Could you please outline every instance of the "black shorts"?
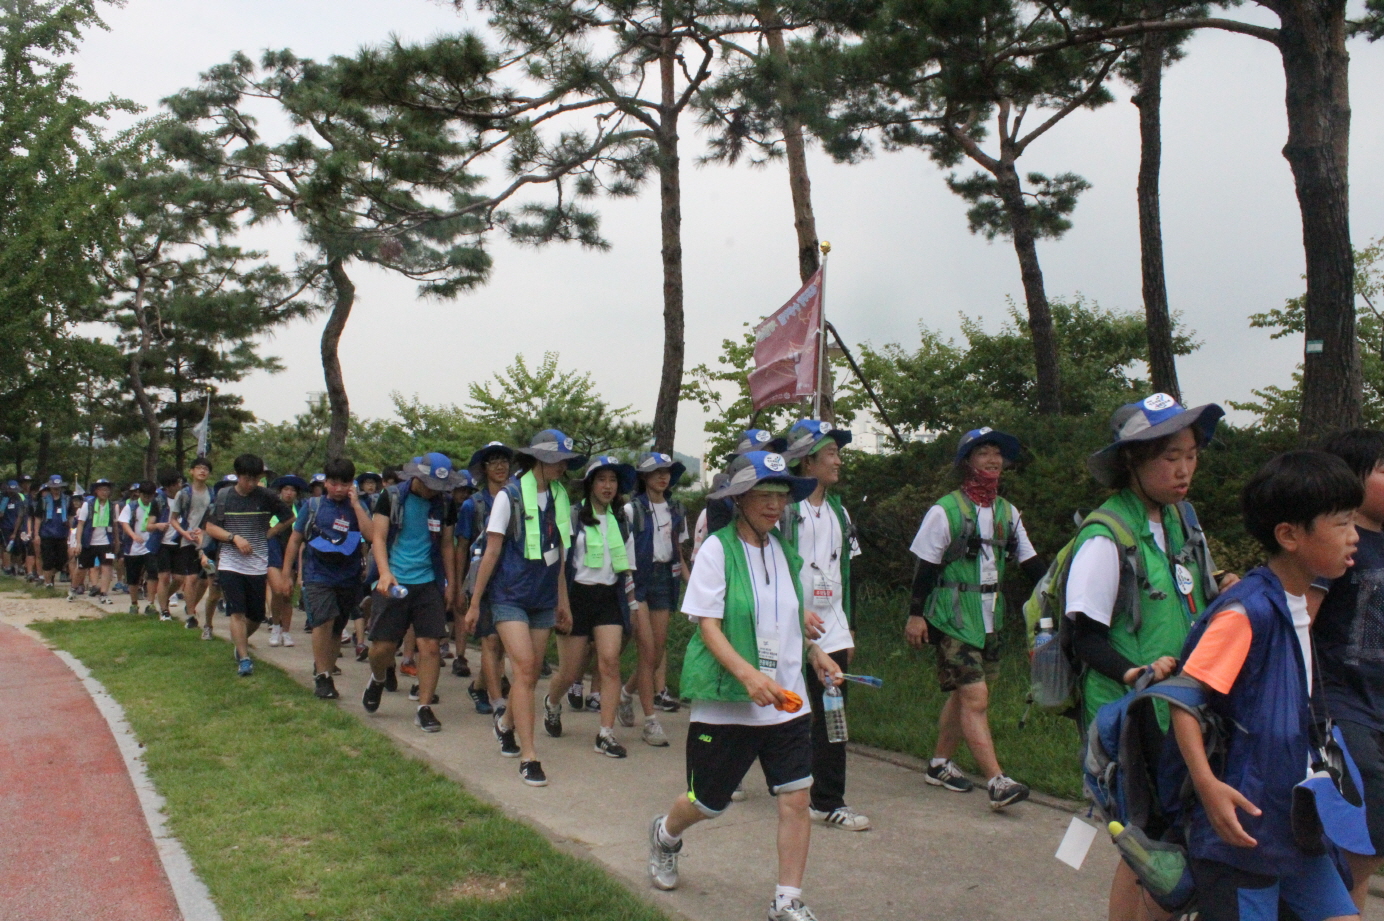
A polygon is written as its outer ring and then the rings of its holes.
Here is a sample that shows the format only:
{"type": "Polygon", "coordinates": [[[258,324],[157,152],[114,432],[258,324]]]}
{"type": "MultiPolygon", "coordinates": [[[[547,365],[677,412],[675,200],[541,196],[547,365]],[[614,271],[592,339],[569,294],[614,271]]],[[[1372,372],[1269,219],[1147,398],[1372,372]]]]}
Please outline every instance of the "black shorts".
{"type": "Polygon", "coordinates": [[[445,612],[445,599],[441,590],[435,582],[404,586],[409,590],[405,598],[393,598],[374,592],[372,605],[374,620],[369,636],[372,641],[398,643],[402,641],[409,626],[413,627],[416,637],[440,640],[448,636],[445,612]]]}
{"type": "Polygon", "coordinates": [[[68,544],[66,538],[58,538],[40,537],[40,551],[42,564],[41,568],[45,571],[50,571],[62,569],[66,566],[68,551],[68,544]]]}
{"type": "Polygon", "coordinates": [[[812,765],[811,714],[805,714],[787,722],[762,726],[689,723],[686,747],[686,769],[689,798],[700,812],[710,817],[718,816],[731,804],[733,794],[754,762],[758,757],[772,795],[810,789],[812,785],[812,765]]]}
{"type": "Polygon", "coordinates": [[[497,632],[494,624],[492,607],[487,594],[481,598],[479,609],[480,613],[473,635],[478,641],[490,636],[496,636],[497,632]]]}
{"type": "Polygon", "coordinates": [[[241,614],[248,620],[258,624],[264,623],[266,619],[266,597],[267,575],[249,575],[223,570],[218,573],[219,584],[225,601],[225,610],[228,615],[241,614]]]}
{"type": "Polygon", "coordinates": [[[94,545],[82,549],[79,553],[78,558],[79,569],[88,570],[98,568],[103,565],[110,566],[114,564],[114,548],[110,545],[94,545]]]}
{"type": "Polygon", "coordinates": [[[1365,725],[1347,720],[1340,720],[1336,724],[1340,729],[1348,749],[1361,775],[1368,830],[1377,855],[1384,850],[1384,734],[1365,725]]]}
{"type": "Polygon", "coordinates": [[[154,555],[157,561],[157,573],[162,574],[171,574],[173,571],[173,565],[175,553],[175,548],[165,543],[160,545],[154,555]]]}
{"type": "Polygon", "coordinates": [[[572,616],[571,636],[590,637],[594,627],[603,626],[625,627],[625,600],[619,585],[588,585],[570,581],[568,592],[572,616]]]}
{"type": "Polygon", "coordinates": [[[158,572],[150,565],[153,555],[147,554],[127,555],[125,559],[125,581],[130,586],[139,586],[147,580],[152,580],[156,578],[158,572]]]}
{"type": "Polygon", "coordinates": [[[171,571],[174,576],[203,576],[198,549],[195,545],[186,544],[178,547],[174,551],[171,571]]]}
{"type": "Polygon", "coordinates": [[[359,617],[359,606],[361,598],[361,588],[358,582],[344,587],[306,581],[302,586],[302,590],[308,625],[311,628],[359,617]]]}

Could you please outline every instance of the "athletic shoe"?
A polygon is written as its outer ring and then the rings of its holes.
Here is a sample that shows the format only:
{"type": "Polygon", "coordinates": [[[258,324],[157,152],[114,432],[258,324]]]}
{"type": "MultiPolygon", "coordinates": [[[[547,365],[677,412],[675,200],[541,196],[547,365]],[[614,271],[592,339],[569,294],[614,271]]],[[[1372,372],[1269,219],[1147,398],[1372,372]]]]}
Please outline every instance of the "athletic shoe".
{"type": "Polygon", "coordinates": [[[398,672],[408,677],[418,677],[418,672],[417,665],[413,662],[404,662],[399,667],[398,672]]]}
{"type": "Polygon", "coordinates": [[[743,782],[741,782],[733,792],[731,798],[733,802],[742,802],[748,797],[744,787],[743,782]]]}
{"type": "Polygon", "coordinates": [[[612,758],[624,758],[628,755],[626,748],[619,743],[613,735],[602,734],[598,733],[594,747],[596,752],[612,758]]]}
{"type": "Polygon", "coordinates": [[[948,790],[964,793],[972,790],[975,786],[951,760],[947,760],[942,765],[929,766],[925,773],[925,780],[929,785],[941,786],[948,790]]]}
{"type": "Polygon", "coordinates": [[[296,644],[292,636],[290,631],[286,630],[281,633],[281,642],[283,647],[294,647],[296,644]]]}
{"type": "Polygon", "coordinates": [[[499,726],[506,709],[502,707],[495,710],[493,720],[493,729],[496,737],[500,744],[500,754],[505,757],[518,757],[521,751],[515,738],[515,731],[512,727],[506,730],[499,726]]]}
{"type": "Polygon", "coordinates": [[[441,661],[448,661],[454,657],[450,647],[450,643],[446,642],[442,642],[439,647],[439,653],[441,661]]]}
{"type": "Polygon", "coordinates": [[[365,644],[357,644],[355,648],[356,660],[358,662],[364,662],[368,660],[369,656],[369,647],[365,644]]]}
{"type": "Polygon", "coordinates": [[[440,722],[434,714],[430,706],[425,705],[417,708],[415,715],[415,724],[425,732],[434,733],[439,732],[442,728],[440,722]]]}
{"type": "Polygon", "coordinates": [[[539,787],[548,785],[548,781],[539,761],[521,761],[519,767],[519,773],[524,783],[530,786],[539,787]]]}
{"type": "Polygon", "coordinates": [[[468,686],[467,691],[475,706],[477,714],[489,715],[494,711],[489,699],[488,692],[482,689],[478,689],[473,682],[468,686]]]}
{"type": "Polygon", "coordinates": [[[241,677],[247,677],[253,674],[253,661],[248,657],[238,659],[238,675],[241,677]]]}
{"type": "Polygon", "coordinates": [[[587,695],[585,708],[586,712],[600,713],[601,697],[599,692],[593,691],[591,694],[587,695]]]}
{"type": "Polygon", "coordinates": [[[552,674],[552,666],[548,660],[544,659],[542,663],[540,675],[543,678],[550,678],[552,674]]]}
{"type": "Polygon", "coordinates": [[[502,696],[505,700],[509,699],[511,690],[511,685],[510,681],[506,675],[502,674],[501,686],[502,696]]]}
{"type": "Polygon", "coordinates": [[[650,718],[645,721],[641,736],[644,742],[655,747],[667,747],[669,742],[661,725],[656,718],[650,718]]]}
{"type": "Polygon", "coordinates": [[[132,615],[139,615],[139,608],[137,603],[132,603],[128,609],[128,613],[132,615]]]}
{"type": "Polygon", "coordinates": [[[385,685],[374,680],[373,675],[368,682],[362,696],[362,705],[365,710],[370,713],[376,712],[380,705],[385,685]]]}
{"type": "Polygon", "coordinates": [[[461,678],[470,678],[472,673],[465,657],[458,657],[454,659],[451,667],[451,671],[454,676],[461,678]]]}
{"type": "Polygon", "coordinates": [[[116,582],[111,589],[112,594],[123,594],[128,592],[128,586],[122,582],[116,582]]]}
{"type": "Polygon", "coordinates": [[[666,815],[655,818],[650,826],[648,870],[653,885],[658,889],[669,892],[678,886],[678,859],[683,843],[680,839],[672,848],[664,845],[660,839],[659,828],[666,818],[666,815]]]}
{"type": "Polygon", "coordinates": [[[1030,792],[1028,787],[1001,773],[990,780],[988,786],[990,806],[993,811],[999,811],[1010,805],[1027,799],[1030,792]]]}
{"type": "Polygon", "coordinates": [[[197,629],[199,625],[197,617],[189,615],[185,621],[185,629],[197,629]]]}
{"type": "Polygon", "coordinates": [[[212,629],[209,625],[203,627],[201,635],[201,640],[209,640],[213,639],[213,634],[212,629]]]}
{"type": "Polygon", "coordinates": [[[828,825],[832,825],[853,831],[867,831],[871,826],[870,819],[847,806],[842,806],[828,812],[810,808],[810,815],[813,820],[820,821],[828,825]]]}
{"type": "Polygon", "coordinates": [[[582,682],[578,681],[569,688],[567,694],[567,702],[574,712],[581,712],[584,708],[585,703],[584,694],[584,686],[582,682]]]}
{"type": "Polygon", "coordinates": [[[818,921],[817,916],[800,900],[794,898],[786,908],[779,909],[771,905],[767,917],[769,921],[818,921]]]}
{"type": "Polygon", "coordinates": [[[355,641],[349,629],[342,631],[340,639],[340,645],[350,645],[355,641]]]}
{"type": "Polygon", "coordinates": [[[387,669],[386,678],[384,684],[384,690],[390,692],[397,692],[398,688],[397,675],[394,667],[390,665],[387,669]]]}
{"type": "Polygon", "coordinates": [[[159,615],[159,620],[163,622],[170,622],[174,619],[170,611],[162,611],[159,615]]]}
{"type": "MultiPolygon", "coordinates": [[[[416,701],[420,700],[420,685],[413,684],[408,695],[408,699],[412,701],[416,701]]],[[[434,692],[431,703],[435,705],[440,703],[440,696],[434,692]]]]}
{"type": "Polygon", "coordinates": [[[69,602],[75,602],[77,596],[76,595],[75,591],[69,590],[66,599],[69,602]]]}
{"type": "Polygon", "coordinates": [[[315,676],[315,697],[322,699],[338,699],[340,696],[334,685],[334,682],[330,674],[323,673],[315,676]]]}
{"type": "Polygon", "coordinates": [[[282,643],[283,632],[281,626],[276,624],[271,626],[270,636],[267,643],[271,647],[279,647],[282,643]]]}
{"type": "Polygon", "coordinates": [[[544,714],[543,726],[548,735],[555,738],[562,737],[562,706],[560,702],[555,705],[551,704],[546,693],[543,698],[544,714]]]}
{"type": "Polygon", "coordinates": [[[338,665],[333,665],[329,673],[334,677],[340,676],[342,673],[342,671],[338,665]]]}
{"type": "Polygon", "coordinates": [[[634,697],[621,687],[619,701],[617,708],[617,718],[620,724],[625,727],[633,727],[635,724],[634,709],[633,711],[634,697]]]}
{"type": "Polygon", "coordinates": [[[671,695],[666,687],[654,695],[653,703],[655,708],[664,712],[678,712],[681,708],[681,704],[679,700],[671,695]]]}
{"type": "Polygon", "coordinates": [[[145,606],[144,614],[148,616],[155,616],[159,613],[156,607],[151,602],[145,606]]]}

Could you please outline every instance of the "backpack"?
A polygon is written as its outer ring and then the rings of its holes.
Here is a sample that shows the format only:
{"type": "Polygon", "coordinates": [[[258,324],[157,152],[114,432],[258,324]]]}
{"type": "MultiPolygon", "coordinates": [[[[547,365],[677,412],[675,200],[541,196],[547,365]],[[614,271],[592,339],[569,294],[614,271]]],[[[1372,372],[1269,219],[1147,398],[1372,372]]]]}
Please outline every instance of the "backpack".
{"type": "Polygon", "coordinates": [[[983,546],[990,546],[996,557],[1003,555],[1014,557],[1017,553],[1017,529],[1013,529],[1008,515],[994,515],[994,538],[980,538],[975,504],[959,490],[953,493],[962,518],[962,529],[952,540],[944,551],[941,563],[943,567],[963,557],[974,559],[980,555],[983,546]]]}

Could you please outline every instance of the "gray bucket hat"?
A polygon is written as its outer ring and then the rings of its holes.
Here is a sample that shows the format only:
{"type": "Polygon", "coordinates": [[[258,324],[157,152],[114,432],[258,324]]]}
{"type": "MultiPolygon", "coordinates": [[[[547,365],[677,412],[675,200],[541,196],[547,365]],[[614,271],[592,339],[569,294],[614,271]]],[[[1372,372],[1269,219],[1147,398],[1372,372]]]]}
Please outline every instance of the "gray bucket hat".
{"type": "Polygon", "coordinates": [[[450,459],[446,455],[436,452],[432,452],[420,457],[415,458],[409,463],[401,466],[401,478],[419,478],[428,488],[442,492],[449,492],[463,483],[460,472],[454,468],[450,459]]]}
{"type": "Polygon", "coordinates": [[[794,502],[801,501],[813,493],[817,485],[817,479],[791,475],[788,471],[788,463],[782,455],[765,451],[754,451],[738,457],[728,465],[725,474],[727,481],[723,486],[708,494],[708,499],[729,498],[743,494],[763,484],[778,483],[788,486],[790,500],[794,502]]]}
{"type": "Polygon", "coordinates": [[[1187,410],[1168,394],[1156,393],[1141,401],[1124,405],[1115,411],[1111,419],[1113,443],[1088,457],[1086,464],[1089,472],[1101,485],[1113,487],[1119,467],[1119,448],[1125,445],[1154,441],[1194,426],[1203,437],[1203,442],[1209,442],[1225,410],[1213,402],[1187,410]]]}
{"type": "Polygon", "coordinates": [[[565,463],[570,471],[585,465],[586,457],[575,451],[573,439],[557,429],[548,429],[537,433],[531,440],[528,446],[515,449],[515,454],[527,456],[544,463],[565,463]]]}

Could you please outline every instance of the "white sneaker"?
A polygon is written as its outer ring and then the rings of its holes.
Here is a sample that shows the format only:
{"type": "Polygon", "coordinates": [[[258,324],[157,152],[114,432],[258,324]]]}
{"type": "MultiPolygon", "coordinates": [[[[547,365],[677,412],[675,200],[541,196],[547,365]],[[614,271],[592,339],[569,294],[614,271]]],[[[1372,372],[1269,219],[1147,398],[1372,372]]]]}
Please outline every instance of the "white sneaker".
{"type": "Polygon", "coordinates": [[[282,639],[282,631],[280,626],[276,625],[272,625],[268,642],[269,647],[277,647],[281,645],[282,639]]]}
{"type": "Polygon", "coordinates": [[[653,747],[666,747],[670,744],[662,727],[656,718],[646,719],[641,736],[644,742],[653,747]]]}
{"type": "Polygon", "coordinates": [[[285,647],[294,647],[296,643],[290,631],[282,631],[281,636],[281,644],[285,647]]]}
{"type": "Polygon", "coordinates": [[[620,693],[617,711],[617,718],[621,725],[625,727],[633,727],[635,723],[634,710],[633,711],[634,698],[622,686],[620,693]]]}
{"type": "Polygon", "coordinates": [[[212,627],[208,626],[204,626],[202,629],[201,640],[209,640],[213,639],[212,627]]]}
{"type": "Polygon", "coordinates": [[[848,806],[843,806],[829,812],[820,811],[810,807],[810,815],[813,820],[836,826],[853,831],[865,831],[871,827],[871,822],[867,817],[857,812],[848,806]]]}
{"type": "Polygon", "coordinates": [[[745,800],[747,795],[742,781],[733,792],[731,798],[733,802],[741,802],[745,800]]]}

